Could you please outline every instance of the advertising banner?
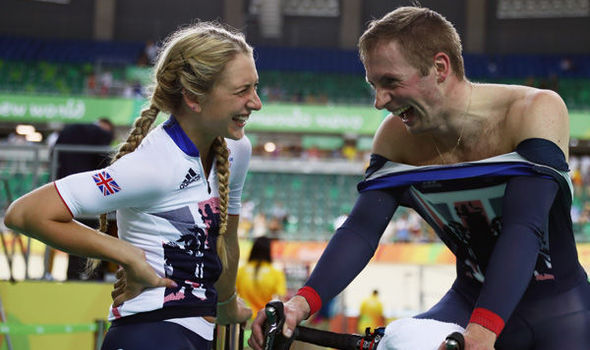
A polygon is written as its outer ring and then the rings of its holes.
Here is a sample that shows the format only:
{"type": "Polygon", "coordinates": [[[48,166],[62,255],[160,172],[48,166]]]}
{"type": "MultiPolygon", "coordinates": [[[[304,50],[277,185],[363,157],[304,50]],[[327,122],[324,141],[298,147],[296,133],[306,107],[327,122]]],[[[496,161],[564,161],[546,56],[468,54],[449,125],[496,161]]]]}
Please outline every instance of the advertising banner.
{"type": "MultiPolygon", "coordinates": [[[[246,132],[279,132],[317,134],[351,134],[372,136],[388,112],[376,110],[372,106],[346,105],[318,105],[265,103],[262,110],[253,112],[246,127],[246,132]]],[[[148,104],[146,99],[83,97],[0,94],[0,122],[37,123],[57,122],[62,123],[82,123],[93,122],[101,117],[108,117],[117,125],[131,125],[140,112],[148,104]]],[[[570,111],[570,134],[572,138],[583,139],[590,139],[590,111],[570,111]]],[[[158,123],[164,120],[168,117],[162,114],[158,117],[158,123]]]]}
{"type": "Polygon", "coordinates": [[[344,105],[332,106],[314,105],[276,104],[264,104],[262,110],[253,113],[246,127],[248,131],[300,132],[305,133],[337,133],[374,134],[386,114],[369,106],[348,106],[344,105]]]}
{"type": "Polygon", "coordinates": [[[145,100],[139,100],[119,98],[68,97],[64,96],[45,96],[0,94],[0,122],[39,123],[55,122],[68,123],[91,123],[102,117],[109,117],[117,125],[130,125],[137,116],[145,100]]]}

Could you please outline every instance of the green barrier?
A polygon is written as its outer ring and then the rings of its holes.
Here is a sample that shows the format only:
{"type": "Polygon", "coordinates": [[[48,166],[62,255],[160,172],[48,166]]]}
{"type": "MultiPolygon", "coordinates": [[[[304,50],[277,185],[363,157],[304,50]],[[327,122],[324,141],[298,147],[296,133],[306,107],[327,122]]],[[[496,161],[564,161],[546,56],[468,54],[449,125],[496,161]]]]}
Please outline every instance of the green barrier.
{"type": "Polygon", "coordinates": [[[250,330],[252,329],[246,329],[244,330],[243,345],[245,349],[249,348],[248,341],[248,340],[251,336],[252,331],[250,330]]]}
{"type": "Polygon", "coordinates": [[[96,332],[98,328],[97,323],[79,324],[38,324],[28,325],[20,324],[0,323],[0,334],[17,335],[28,335],[63,334],[85,332],[96,332]]]}

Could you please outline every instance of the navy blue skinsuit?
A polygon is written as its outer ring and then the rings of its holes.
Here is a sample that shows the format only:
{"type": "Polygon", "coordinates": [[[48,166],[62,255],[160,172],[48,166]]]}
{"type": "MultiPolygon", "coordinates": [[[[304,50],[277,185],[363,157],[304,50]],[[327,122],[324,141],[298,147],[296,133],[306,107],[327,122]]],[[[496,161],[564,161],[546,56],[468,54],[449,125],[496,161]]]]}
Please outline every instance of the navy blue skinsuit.
{"type": "Polygon", "coordinates": [[[480,161],[443,166],[428,166],[416,167],[391,162],[381,156],[374,156],[364,181],[359,184],[360,195],[347,221],[334,235],[304,288],[312,288],[322,300],[328,300],[339,293],[360,272],[373,256],[383,231],[399,205],[413,208],[429,223],[457,258],[457,277],[452,287],[439,303],[418,317],[456,323],[464,327],[472,320],[499,334],[495,349],[590,349],[590,284],[578,260],[570,215],[572,188],[564,155],[555,144],[543,139],[530,139],[522,142],[515,152],[480,161]]]}

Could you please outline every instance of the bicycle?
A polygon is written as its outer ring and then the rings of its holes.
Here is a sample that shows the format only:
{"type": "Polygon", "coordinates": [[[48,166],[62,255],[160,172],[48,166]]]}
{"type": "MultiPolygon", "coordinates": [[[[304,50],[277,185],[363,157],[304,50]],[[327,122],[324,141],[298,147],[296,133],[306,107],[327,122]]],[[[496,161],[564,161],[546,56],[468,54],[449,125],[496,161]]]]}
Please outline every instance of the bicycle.
{"type": "MultiPolygon", "coordinates": [[[[370,328],[366,328],[365,335],[338,333],[310,328],[302,326],[296,326],[292,338],[285,338],[282,334],[282,329],[285,319],[283,306],[282,302],[276,301],[272,301],[265,306],[266,320],[264,326],[265,343],[264,350],[288,350],[294,340],[325,347],[341,350],[378,350],[378,347],[385,334],[385,327],[380,327],[371,332],[370,328]]],[[[463,350],[465,345],[463,335],[458,332],[454,332],[446,338],[445,342],[446,346],[446,350],[463,350]]]]}

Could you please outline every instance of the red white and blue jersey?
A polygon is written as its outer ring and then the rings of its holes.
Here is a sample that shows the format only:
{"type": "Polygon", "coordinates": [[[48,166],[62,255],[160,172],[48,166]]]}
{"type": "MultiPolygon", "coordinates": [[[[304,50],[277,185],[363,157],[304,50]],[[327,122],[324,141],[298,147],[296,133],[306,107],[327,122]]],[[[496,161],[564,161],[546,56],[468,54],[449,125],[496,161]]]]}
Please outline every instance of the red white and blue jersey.
{"type": "MultiPolygon", "coordinates": [[[[563,213],[567,214],[573,195],[573,188],[568,172],[557,170],[546,165],[536,164],[515,152],[479,161],[443,166],[414,166],[387,161],[381,168],[368,176],[365,181],[359,184],[359,191],[384,188],[407,187],[406,193],[400,199],[400,204],[415,209],[430,225],[441,239],[458,258],[458,276],[471,278],[483,284],[487,264],[497,239],[501,233],[503,212],[502,201],[505,194],[507,180],[514,176],[546,176],[556,179],[561,185],[563,197],[555,203],[555,207],[563,205],[563,213]]],[[[538,282],[554,280],[555,274],[550,243],[550,228],[568,232],[573,240],[570,226],[552,227],[549,217],[546,226],[540,241],[541,245],[533,279],[538,282]]],[[[561,274],[578,273],[577,269],[560,270],[561,274]]],[[[575,254],[575,245],[572,243],[570,253],[575,254]]]]}
{"type": "MultiPolygon", "coordinates": [[[[110,309],[109,320],[147,315],[153,319],[173,319],[211,340],[213,325],[196,316],[214,316],[216,312],[217,294],[214,285],[223,269],[216,251],[217,239],[219,232],[219,205],[218,182],[214,163],[206,179],[199,151],[172,116],[168,121],[151,131],[135,151],[126,155],[104,169],[76,174],[56,181],[55,186],[73,216],[92,215],[116,211],[119,238],[129,242],[145,251],[147,261],[159,276],[170,278],[178,284],[178,288],[148,288],[138,296],[118,307],[110,309]],[[205,335],[202,331],[203,322],[207,323],[205,335]]],[[[226,140],[229,151],[230,175],[229,214],[239,215],[241,194],[251,153],[250,141],[245,137],[240,140],[226,140]]]]}
{"type": "MultiPolygon", "coordinates": [[[[573,315],[567,324],[580,324],[572,338],[576,342],[585,336],[590,319],[590,288],[585,271],[579,263],[570,214],[573,192],[565,156],[556,144],[546,139],[532,138],[521,142],[513,152],[482,160],[446,165],[415,166],[393,162],[379,155],[373,155],[365,180],[358,184],[360,194],[347,220],[334,234],[306,284],[298,293],[307,299],[312,313],[318,310],[323,300],[329,300],[342,291],[369,262],[375,253],[384,230],[399,205],[413,208],[425,219],[456,257],[457,278],[448,293],[428,311],[414,317],[455,323],[465,328],[469,322],[477,323],[499,335],[499,341],[511,343],[506,349],[531,348],[513,340],[512,332],[524,325],[548,325],[538,328],[541,335],[553,322],[562,322],[564,315],[573,315]]],[[[521,334],[529,336],[528,331],[521,334]]]]}

